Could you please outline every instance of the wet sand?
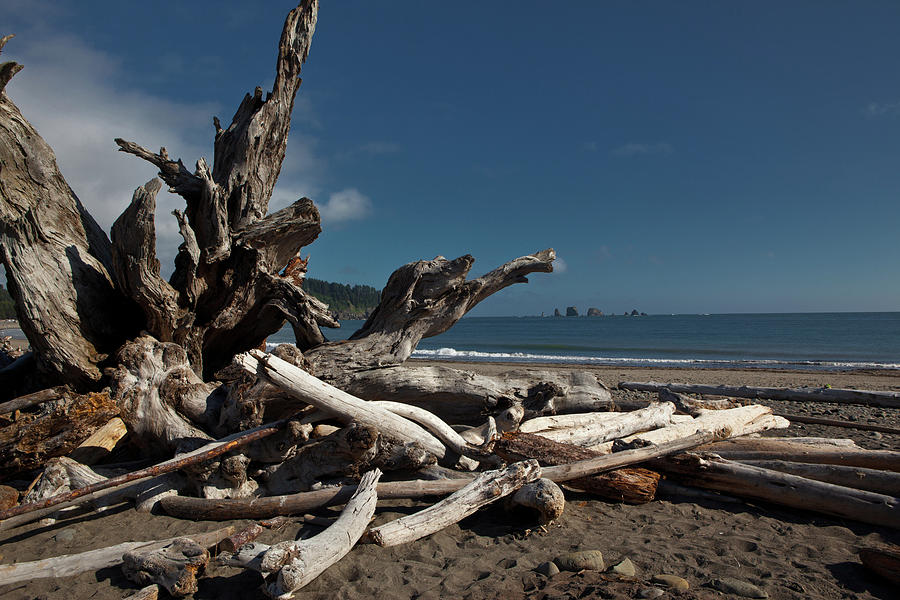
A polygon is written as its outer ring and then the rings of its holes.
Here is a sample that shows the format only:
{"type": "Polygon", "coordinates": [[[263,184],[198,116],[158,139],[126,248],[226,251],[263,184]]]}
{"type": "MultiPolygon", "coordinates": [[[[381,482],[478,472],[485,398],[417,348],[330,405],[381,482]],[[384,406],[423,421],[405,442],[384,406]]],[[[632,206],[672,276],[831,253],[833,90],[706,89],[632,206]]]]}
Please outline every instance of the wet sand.
{"type": "MultiPolygon", "coordinates": [[[[711,580],[728,577],[748,582],[766,591],[771,598],[809,599],[895,598],[896,591],[887,583],[865,573],[858,558],[858,548],[869,544],[900,543],[898,531],[724,497],[695,498],[667,497],[639,506],[606,503],[577,492],[567,492],[566,514],[545,530],[494,505],[426,539],[391,549],[359,544],[350,554],[297,594],[298,598],[404,599],[452,598],[640,598],[651,587],[651,576],[671,573],[687,580],[691,589],[681,594],[666,590],[661,597],[700,598],[736,597],[709,588],[711,580]],[[572,550],[601,550],[608,566],[630,557],[637,570],[635,578],[619,580],[598,572],[564,573],[548,578],[533,571],[541,563],[572,550]]],[[[183,521],[162,515],[150,516],[125,508],[97,515],[92,513],[46,526],[34,524],[0,534],[0,562],[27,561],[112,545],[123,541],[156,539],[219,528],[223,523],[183,521]]],[[[900,372],[823,372],[590,368],[612,389],[620,381],[658,381],[786,387],[826,385],[864,389],[900,390],[900,372]]],[[[0,585],[0,597],[7,599],[41,598],[67,600],[74,598],[121,599],[138,589],[124,579],[117,567],[73,577],[41,580],[10,586],[0,585]]],[[[777,412],[820,416],[900,427],[900,410],[829,404],[767,401],[777,412]]],[[[213,567],[202,580],[196,598],[263,598],[257,573],[226,567],[213,567]]],[[[794,425],[774,435],[850,437],[863,447],[900,450],[900,436],[833,427],[794,425]]],[[[426,506],[416,501],[380,502],[375,521],[376,525],[426,506]]],[[[279,532],[266,532],[260,541],[271,543],[321,531],[314,527],[293,525],[279,532]]],[[[498,372],[519,366],[479,363],[464,366],[482,372],[498,372]]],[[[613,390],[614,399],[644,400],[654,395],[613,390]]],[[[336,515],[336,508],[319,514],[336,515]]]]}

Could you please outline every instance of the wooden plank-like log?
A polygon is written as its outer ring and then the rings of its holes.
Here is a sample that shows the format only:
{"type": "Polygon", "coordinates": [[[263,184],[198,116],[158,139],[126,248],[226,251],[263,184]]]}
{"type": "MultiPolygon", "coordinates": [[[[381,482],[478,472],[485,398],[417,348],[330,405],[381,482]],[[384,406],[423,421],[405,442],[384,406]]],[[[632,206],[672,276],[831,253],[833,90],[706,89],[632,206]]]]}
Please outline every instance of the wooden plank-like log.
{"type": "Polygon", "coordinates": [[[900,408],[900,392],[863,390],[832,388],[784,388],[690,384],[652,382],[622,382],[618,384],[619,389],[638,391],[658,392],[667,387],[671,392],[721,396],[728,396],[757,399],[797,401],[812,401],[834,403],[857,404],[888,408],[900,408]]]}
{"type": "Polygon", "coordinates": [[[885,527],[900,528],[900,499],[893,497],[812,480],[792,475],[724,460],[715,455],[686,454],[654,462],[655,466],[667,472],[683,476],[685,482],[692,486],[720,491],[731,495],[765,501],[798,509],[807,510],[885,527]]]}
{"type": "Polygon", "coordinates": [[[622,438],[636,433],[660,428],[671,424],[671,418],[675,410],[675,405],[668,402],[650,404],[647,408],[621,413],[614,413],[617,417],[607,419],[601,422],[588,423],[575,428],[553,429],[540,432],[541,437],[555,441],[581,446],[590,447],[612,440],[622,438]]]}
{"type": "Polygon", "coordinates": [[[416,513],[395,520],[371,529],[366,533],[365,540],[386,547],[408,543],[432,534],[449,526],[476,512],[479,508],[503,497],[518,489],[524,484],[540,478],[541,468],[535,460],[528,460],[512,464],[505,469],[485,472],[478,475],[459,490],[437,503],[416,513]]]}
{"type": "Polygon", "coordinates": [[[825,482],[886,495],[900,497],[900,473],[875,469],[838,465],[804,463],[780,460],[742,460],[737,462],[747,465],[764,468],[825,482]]]}
{"type": "Polygon", "coordinates": [[[785,460],[804,463],[841,465],[891,471],[900,472],[900,452],[896,451],[856,449],[849,448],[843,449],[825,449],[814,448],[787,452],[780,450],[754,451],[732,450],[716,450],[715,452],[723,458],[737,461],[774,460],[785,460]]]}
{"type": "Polygon", "coordinates": [[[94,571],[120,564],[125,553],[134,550],[148,550],[162,548],[180,538],[188,537],[204,548],[214,546],[221,540],[234,533],[235,526],[228,526],[211,532],[194,534],[153,541],[126,542],[112,546],[75,554],[13,564],[0,565],[0,582],[5,585],[43,578],[67,577],[90,571],[94,571]]]}
{"type": "Polygon", "coordinates": [[[855,429],[865,431],[873,431],[897,435],[900,435],[900,428],[893,427],[882,425],[850,421],[800,415],[778,413],[777,415],[787,419],[792,422],[800,423],[821,425],[835,427],[855,429]]]}
{"type": "Polygon", "coordinates": [[[861,561],[865,568],[874,573],[899,586],[900,586],[900,546],[894,545],[883,545],[878,547],[868,547],[860,549],[859,554],[861,561]]]}

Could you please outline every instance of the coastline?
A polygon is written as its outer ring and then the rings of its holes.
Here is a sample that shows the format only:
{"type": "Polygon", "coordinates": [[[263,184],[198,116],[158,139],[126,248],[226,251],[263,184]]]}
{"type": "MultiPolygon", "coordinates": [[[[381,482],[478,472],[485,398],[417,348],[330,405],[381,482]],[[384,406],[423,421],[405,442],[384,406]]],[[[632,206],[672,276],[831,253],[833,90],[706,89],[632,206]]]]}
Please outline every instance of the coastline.
{"type": "MultiPolygon", "coordinates": [[[[582,493],[568,492],[564,516],[545,529],[492,505],[455,525],[417,542],[387,549],[362,544],[299,593],[297,597],[322,599],[339,597],[353,600],[431,598],[523,598],[556,599],[586,597],[639,598],[653,574],[673,574],[688,580],[691,589],[677,598],[728,598],[710,587],[712,579],[730,577],[764,588],[770,598],[883,599],[894,593],[889,584],[866,573],[858,557],[859,547],[900,542],[900,531],[716,495],[663,496],[643,506],[607,503],[582,493]],[[548,578],[533,571],[540,563],[574,550],[601,550],[608,567],[628,557],[637,569],[636,577],[615,581],[600,572],[564,573],[548,578]]],[[[220,522],[179,520],[163,515],[145,515],[128,507],[72,517],[49,526],[36,523],[0,533],[0,562],[35,560],[107,546],[125,541],[151,539],[213,530],[224,525],[220,522]]],[[[861,372],[818,372],[702,369],[676,369],[494,363],[470,363],[412,360],[412,364],[450,366],[482,373],[497,373],[508,370],[577,369],[590,371],[610,387],[614,398],[650,400],[655,394],[616,390],[620,380],[662,381],[782,387],[821,386],[900,390],[900,374],[861,372]]],[[[39,580],[22,585],[0,586],[0,596],[11,599],[41,598],[63,600],[78,597],[117,600],[138,588],[124,580],[119,568],[110,568],[73,577],[39,580]]],[[[849,405],[763,401],[779,413],[827,415],[831,418],[900,426],[900,411],[849,405]]],[[[211,566],[194,598],[263,598],[257,574],[222,566],[211,566]]],[[[900,449],[900,436],[849,429],[796,424],[771,435],[847,437],[870,449],[900,449]]],[[[380,501],[374,523],[380,524],[425,506],[417,501],[380,501]]],[[[270,543],[318,533],[322,530],[294,523],[280,532],[266,531],[259,541],[270,543]]],[[[334,516],[337,509],[326,509],[316,514],[334,516]]]]}

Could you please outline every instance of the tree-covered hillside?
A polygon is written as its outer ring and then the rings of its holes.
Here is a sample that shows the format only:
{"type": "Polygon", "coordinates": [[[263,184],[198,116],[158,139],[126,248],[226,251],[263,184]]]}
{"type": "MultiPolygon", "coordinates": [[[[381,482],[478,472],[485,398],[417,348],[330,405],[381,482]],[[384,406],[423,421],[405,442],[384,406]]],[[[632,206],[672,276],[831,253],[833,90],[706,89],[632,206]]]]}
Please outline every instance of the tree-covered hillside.
{"type": "Polygon", "coordinates": [[[312,278],[305,278],[303,284],[303,288],[312,295],[328,304],[331,311],[337,313],[339,318],[346,319],[356,318],[360,319],[365,318],[368,314],[378,303],[380,299],[380,291],[371,286],[363,285],[351,285],[329,282],[312,278]]]}

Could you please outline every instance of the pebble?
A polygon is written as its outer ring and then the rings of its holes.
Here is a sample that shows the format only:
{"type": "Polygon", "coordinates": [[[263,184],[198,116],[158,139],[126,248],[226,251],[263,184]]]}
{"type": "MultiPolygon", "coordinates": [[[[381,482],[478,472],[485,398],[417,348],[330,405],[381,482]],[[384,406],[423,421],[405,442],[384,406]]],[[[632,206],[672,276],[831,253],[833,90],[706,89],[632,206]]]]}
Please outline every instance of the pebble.
{"type": "Polygon", "coordinates": [[[601,552],[597,550],[588,550],[568,553],[556,557],[553,562],[558,566],[560,570],[570,571],[593,570],[601,571],[605,570],[605,564],[601,552]]]}
{"type": "Polygon", "coordinates": [[[662,590],[654,587],[649,587],[647,588],[643,588],[638,594],[639,598],[652,599],[658,598],[666,593],[662,590]]]}
{"type": "Polygon", "coordinates": [[[67,528],[63,529],[56,533],[54,537],[57,542],[62,543],[69,543],[73,541],[76,536],[76,532],[74,528],[67,528]]]}
{"type": "Polygon", "coordinates": [[[558,567],[553,561],[547,561],[542,563],[535,568],[535,572],[546,576],[547,577],[551,577],[559,573],[561,571],[558,567]]]}
{"type": "Polygon", "coordinates": [[[671,589],[679,591],[687,591],[690,587],[688,581],[683,578],[674,575],[666,574],[659,574],[652,577],[651,582],[663,585],[671,589]]]}
{"type": "Polygon", "coordinates": [[[732,578],[724,577],[723,578],[715,579],[711,582],[712,587],[726,594],[733,594],[739,596],[750,598],[769,598],[768,593],[756,586],[748,582],[732,578]]]}
{"type": "Polygon", "coordinates": [[[881,432],[874,432],[872,435],[873,439],[880,440],[884,437],[883,436],[881,432]]]}
{"type": "Polygon", "coordinates": [[[636,574],[636,570],[634,565],[629,558],[626,558],[620,562],[612,567],[611,571],[623,576],[630,577],[634,577],[636,574]]]}

